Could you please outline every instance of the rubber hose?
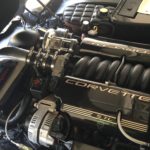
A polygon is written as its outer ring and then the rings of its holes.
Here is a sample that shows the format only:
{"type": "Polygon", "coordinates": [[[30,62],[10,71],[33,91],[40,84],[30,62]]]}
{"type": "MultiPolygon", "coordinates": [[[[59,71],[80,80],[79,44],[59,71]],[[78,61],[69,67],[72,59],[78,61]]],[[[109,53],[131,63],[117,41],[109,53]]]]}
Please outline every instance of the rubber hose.
{"type": "MultiPolygon", "coordinates": [[[[22,101],[19,108],[18,109],[15,115],[9,120],[8,125],[13,125],[17,123],[20,119],[26,110],[28,106],[30,101],[31,101],[32,97],[31,94],[26,94],[22,100],[22,101]]],[[[6,120],[1,118],[0,119],[0,123],[1,125],[5,125],[6,120]]]]}

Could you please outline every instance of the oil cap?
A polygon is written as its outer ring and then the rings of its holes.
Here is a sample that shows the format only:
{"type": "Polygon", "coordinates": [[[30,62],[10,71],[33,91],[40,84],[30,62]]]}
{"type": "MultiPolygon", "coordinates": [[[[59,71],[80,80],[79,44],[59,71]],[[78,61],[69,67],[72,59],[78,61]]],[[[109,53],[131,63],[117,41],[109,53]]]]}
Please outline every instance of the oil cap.
{"type": "Polygon", "coordinates": [[[83,33],[85,33],[89,31],[90,26],[90,22],[86,20],[84,20],[82,24],[82,25],[81,29],[83,33]]]}
{"type": "Polygon", "coordinates": [[[103,16],[107,16],[107,15],[109,11],[107,8],[104,7],[99,9],[99,14],[98,12],[99,17],[103,16]]]}

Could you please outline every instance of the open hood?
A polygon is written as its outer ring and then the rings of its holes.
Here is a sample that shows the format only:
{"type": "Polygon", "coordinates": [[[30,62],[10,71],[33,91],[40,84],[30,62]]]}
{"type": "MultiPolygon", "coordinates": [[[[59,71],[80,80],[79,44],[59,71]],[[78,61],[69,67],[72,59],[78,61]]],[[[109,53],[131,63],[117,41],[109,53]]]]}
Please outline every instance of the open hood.
{"type": "Polygon", "coordinates": [[[3,29],[9,22],[15,14],[17,11],[19,7],[19,0],[1,0],[0,9],[0,33],[3,29]]]}

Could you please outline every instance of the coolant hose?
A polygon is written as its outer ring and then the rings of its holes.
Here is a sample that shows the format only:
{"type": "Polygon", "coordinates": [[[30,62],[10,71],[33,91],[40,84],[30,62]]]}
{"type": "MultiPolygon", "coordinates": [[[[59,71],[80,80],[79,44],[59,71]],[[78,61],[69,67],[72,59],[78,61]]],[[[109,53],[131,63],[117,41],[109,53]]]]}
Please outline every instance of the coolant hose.
{"type": "MultiPolygon", "coordinates": [[[[15,115],[9,120],[8,125],[13,125],[17,123],[20,119],[26,110],[28,106],[32,99],[32,97],[30,93],[27,93],[23,98],[17,111],[15,115]]],[[[0,124],[5,125],[6,121],[5,119],[0,118],[0,124]]]]}

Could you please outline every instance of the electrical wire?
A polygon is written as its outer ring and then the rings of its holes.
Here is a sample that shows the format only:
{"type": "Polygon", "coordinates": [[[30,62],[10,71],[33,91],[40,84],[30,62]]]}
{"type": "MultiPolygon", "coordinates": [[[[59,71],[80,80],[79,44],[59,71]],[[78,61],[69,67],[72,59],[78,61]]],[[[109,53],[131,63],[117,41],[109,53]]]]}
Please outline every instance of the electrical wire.
{"type": "Polygon", "coordinates": [[[27,133],[23,133],[24,136],[26,140],[30,145],[33,149],[33,150],[37,150],[36,146],[33,144],[31,144],[33,143],[29,141],[31,140],[29,140],[27,135],[25,134],[27,133]]]}
{"type": "Polygon", "coordinates": [[[8,134],[8,124],[9,120],[14,113],[20,105],[21,103],[21,102],[17,104],[12,110],[8,116],[6,120],[5,127],[5,131],[6,137],[10,142],[16,146],[21,150],[31,150],[33,149],[22,144],[16,142],[12,140],[11,139],[8,134]]]}
{"type": "Polygon", "coordinates": [[[6,120],[5,127],[5,131],[6,137],[10,142],[18,147],[18,143],[17,143],[10,139],[10,136],[9,138],[7,127],[8,129],[8,123],[10,119],[13,114],[17,109],[21,103],[21,102],[17,104],[13,109],[8,116],[6,120]]]}
{"type": "Polygon", "coordinates": [[[114,82],[117,83],[118,77],[119,74],[125,63],[125,56],[123,56],[122,59],[121,63],[118,68],[116,72],[115,73],[114,82]]]}
{"type": "Polygon", "coordinates": [[[139,145],[143,146],[150,147],[150,143],[145,142],[134,138],[127,134],[122,127],[121,122],[121,115],[122,115],[121,111],[119,111],[117,116],[117,120],[118,128],[124,137],[125,137],[132,142],[139,145]]]}

